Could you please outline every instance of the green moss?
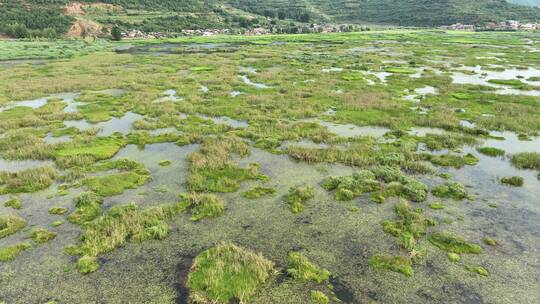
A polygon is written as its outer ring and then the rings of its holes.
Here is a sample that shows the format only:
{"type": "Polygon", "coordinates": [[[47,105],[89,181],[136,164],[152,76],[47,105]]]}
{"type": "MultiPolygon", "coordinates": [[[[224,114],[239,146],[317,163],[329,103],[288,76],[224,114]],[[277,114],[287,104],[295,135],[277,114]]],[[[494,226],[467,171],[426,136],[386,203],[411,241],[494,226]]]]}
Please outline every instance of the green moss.
{"type": "Polygon", "coordinates": [[[189,194],[183,194],[179,197],[181,198],[180,204],[184,206],[191,209],[191,221],[198,221],[204,218],[211,218],[216,217],[224,213],[226,206],[225,202],[218,197],[212,194],[204,194],[193,193],[189,194]]]}
{"type": "Polygon", "coordinates": [[[259,198],[263,196],[270,195],[274,194],[277,191],[275,190],[276,189],[257,186],[243,193],[242,196],[249,199],[255,199],[259,198]]]}
{"type": "Polygon", "coordinates": [[[84,256],[80,258],[79,258],[76,264],[76,267],[78,271],[82,274],[88,274],[96,271],[99,269],[99,265],[98,261],[96,257],[88,256],[84,256]]]}
{"type": "Polygon", "coordinates": [[[395,272],[401,273],[408,277],[412,276],[414,273],[412,266],[412,262],[409,257],[397,256],[390,256],[376,255],[371,257],[369,263],[370,267],[376,269],[387,270],[395,272]]]}
{"type": "Polygon", "coordinates": [[[432,209],[439,210],[444,209],[444,204],[441,202],[437,202],[429,204],[429,207],[432,209]]]}
{"type": "Polygon", "coordinates": [[[55,215],[61,215],[65,214],[68,210],[67,208],[61,207],[53,207],[48,210],[49,215],[50,214],[55,215]]]}
{"type": "Polygon", "coordinates": [[[311,290],[310,293],[311,303],[314,304],[327,304],[330,302],[328,296],[326,296],[323,292],[316,290],[311,290]]]}
{"type": "Polygon", "coordinates": [[[7,207],[9,207],[15,209],[21,209],[22,207],[22,203],[19,197],[13,197],[8,200],[4,202],[4,206],[7,207]]]}
{"type": "Polygon", "coordinates": [[[423,183],[415,179],[404,174],[399,168],[390,166],[380,166],[375,171],[375,175],[380,179],[388,183],[383,195],[384,197],[397,196],[406,198],[416,202],[421,202],[425,200],[427,196],[428,187],[423,183]]]}
{"type": "Polygon", "coordinates": [[[329,191],[335,190],[334,196],[336,200],[343,201],[348,201],[365,193],[377,190],[381,188],[380,183],[375,179],[375,175],[369,170],[360,170],[351,176],[335,177],[330,177],[324,180],[322,184],[322,187],[329,191]]]}
{"type": "Polygon", "coordinates": [[[447,255],[448,259],[452,262],[459,262],[461,260],[461,256],[459,254],[451,252],[448,252],[447,255]]]}
{"type": "Polygon", "coordinates": [[[125,172],[121,173],[103,176],[99,176],[88,178],[82,181],[83,185],[84,185],[90,190],[102,196],[112,196],[121,194],[127,189],[134,189],[140,186],[144,185],[149,178],[149,174],[140,174],[136,172],[125,172]]]}
{"type": "Polygon", "coordinates": [[[429,241],[434,245],[443,251],[455,253],[459,254],[464,253],[469,253],[478,254],[482,252],[482,248],[478,245],[473,243],[469,243],[462,238],[458,236],[451,234],[447,232],[441,232],[437,233],[434,233],[429,236],[429,241]]]}
{"type": "Polygon", "coordinates": [[[491,147],[480,147],[476,149],[478,152],[488,156],[494,157],[498,157],[503,156],[506,154],[505,151],[497,148],[491,147]]]}
{"type": "Polygon", "coordinates": [[[163,160],[159,162],[159,165],[162,166],[169,166],[173,163],[169,160],[163,160]]]}
{"type": "Polygon", "coordinates": [[[314,196],[314,191],[312,187],[308,186],[309,187],[304,187],[290,188],[288,194],[284,198],[284,202],[289,205],[290,209],[293,213],[298,213],[303,211],[308,200],[312,199],[314,196]]]}
{"type": "Polygon", "coordinates": [[[73,213],[68,216],[68,221],[72,223],[80,225],[93,220],[101,214],[101,205],[103,201],[102,197],[92,192],[82,192],[79,196],[75,198],[76,205],[76,209],[73,213]]]}
{"type": "Polygon", "coordinates": [[[36,228],[38,229],[34,229],[31,233],[31,237],[36,243],[40,244],[48,242],[48,241],[53,239],[57,236],[57,232],[52,232],[42,228],[36,228]]]}
{"type": "Polygon", "coordinates": [[[64,222],[60,220],[56,220],[52,222],[51,225],[53,227],[57,227],[62,225],[63,223],[64,222]]]}
{"type": "Polygon", "coordinates": [[[519,187],[523,186],[524,182],[524,178],[519,176],[513,176],[511,177],[504,177],[500,179],[500,182],[504,184],[516,187],[519,187]]]}
{"type": "Polygon", "coordinates": [[[203,252],[195,258],[188,277],[187,285],[190,290],[190,297],[193,303],[221,303],[226,304],[236,299],[243,303],[247,303],[256,293],[259,288],[270,278],[274,271],[274,264],[261,255],[230,243],[224,243],[203,252]]]}
{"type": "Polygon", "coordinates": [[[438,197],[451,198],[456,200],[460,200],[465,199],[470,197],[467,191],[463,185],[457,182],[448,182],[444,184],[437,186],[432,189],[432,194],[438,197]]]}
{"type": "Polygon", "coordinates": [[[28,249],[32,246],[28,243],[20,243],[15,245],[6,247],[0,248],[0,262],[5,262],[13,260],[23,251],[28,249]]]}
{"type": "Polygon", "coordinates": [[[19,231],[25,227],[26,225],[26,221],[22,218],[16,215],[12,214],[0,214],[0,239],[13,234],[19,231]]]}
{"type": "Polygon", "coordinates": [[[467,265],[463,268],[468,271],[471,272],[476,273],[482,276],[486,276],[485,277],[489,276],[489,273],[484,267],[480,266],[471,266],[467,265]]]}
{"type": "Polygon", "coordinates": [[[485,244],[490,246],[494,246],[498,244],[497,241],[491,238],[487,237],[488,238],[484,238],[483,240],[485,244]]]}
{"type": "Polygon", "coordinates": [[[15,172],[0,172],[0,194],[13,193],[21,193],[36,192],[48,188],[52,183],[56,175],[56,171],[51,167],[40,167],[38,168],[33,168],[15,172]]]}
{"type": "Polygon", "coordinates": [[[89,157],[94,160],[103,160],[112,158],[119,150],[122,147],[126,144],[122,138],[114,137],[99,137],[95,138],[90,138],[83,141],[75,141],[62,144],[55,148],[54,154],[57,159],[60,158],[89,157]]]}
{"type": "Polygon", "coordinates": [[[290,276],[296,280],[305,281],[315,281],[313,282],[321,283],[329,279],[331,273],[327,270],[317,266],[308,260],[305,256],[300,253],[296,252],[292,252],[288,254],[288,267],[287,271],[290,276]]]}

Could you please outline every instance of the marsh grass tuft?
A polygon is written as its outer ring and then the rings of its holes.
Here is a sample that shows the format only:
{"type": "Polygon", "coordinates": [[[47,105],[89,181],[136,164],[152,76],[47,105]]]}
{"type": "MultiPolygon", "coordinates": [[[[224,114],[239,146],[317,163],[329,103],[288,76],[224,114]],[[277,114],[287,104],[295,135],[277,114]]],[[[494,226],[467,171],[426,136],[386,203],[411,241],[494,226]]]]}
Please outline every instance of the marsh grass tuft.
{"type": "Polygon", "coordinates": [[[447,198],[451,198],[455,200],[469,199],[470,197],[464,185],[457,182],[448,182],[444,184],[437,186],[432,189],[432,194],[438,197],[447,198]]]}
{"type": "Polygon", "coordinates": [[[485,277],[489,276],[489,273],[484,267],[480,266],[473,266],[467,265],[463,268],[468,271],[471,272],[476,273],[480,275],[485,277]]]}
{"type": "Polygon", "coordinates": [[[102,197],[93,192],[84,192],[75,198],[76,208],[75,212],[71,213],[68,217],[68,221],[72,223],[81,225],[87,222],[91,221],[97,217],[101,214],[101,205],[103,201],[102,197]]]}
{"type": "Polygon", "coordinates": [[[224,213],[226,206],[225,202],[221,199],[215,195],[211,194],[206,194],[192,193],[190,194],[183,194],[179,197],[181,198],[180,204],[186,208],[190,208],[192,214],[190,219],[193,221],[198,221],[206,217],[211,218],[216,217],[224,213]]]}
{"type": "Polygon", "coordinates": [[[497,148],[491,147],[480,147],[476,149],[479,153],[492,157],[500,157],[505,156],[506,152],[503,150],[497,148]]]}
{"type": "Polygon", "coordinates": [[[49,231],[43,228],[36,228],[38,229],[34,229],[31,233],[31,237],[36,243],[40,244],[48,242],[48,241],[53,239],[58,235],[56,234],[58,233],[49,231]]]}
{"type": "Polygon", "coordinates": [[[305,187],[290,188],[288,193],[284,198],[285,203],[289,205],[290,209],[293,213],[298,213],[303,211],[308,200],[314,198],[314,189],[310,186],[305,187]]]}
{"type": "Polygon", "coordinates": [[[0,214],[0,239],[13,234],[19,231],[25,227],[26,225],[26,221],[22,218],[16,215],[12,214],[0,214]]]}
{"type": "Polygon", "coordinates": [[[61,215],[65,214],[68,210],[67,208],[61,207],[51,207],[50,209],[49,207],[48,213],[54,215],[61,215]]]}
{"type": "Polygon", "coordinates": [[[0,249],[0,262],[5,262],[13,260],[23,251],[28,249],[32,246],[28,243],[21,243],[14,245],[1,248],[0,249]]]}
{"type": "Polygon", "coordinates": [[[323,292],[316,290],[311,290],[310,293],[311,303],[314,304],[328,304],[330,301],[327,295],[326,296],[323,292]]]}
{"type": "Polygon", "coordinates": [[[458,254],[467,253],[478,254],[482,253],[482,249],[479,245],[465,241],[464,239],[458,236],[451,234],[447,232],[437,232],[439,233],[434,233],[429,236],[429,241],[434,245],[443,251],[450,252],[458,254]]]}
{"type": "Polygon", "coordinates": [[[275,189],[271,188],[257,186],[243,193],[242,196],[249,199],[257,199],[263,196],[269,195],[273,195],[276,191],[275,189]]]}
{"type": "Polygon", "coordinates": [[[0,194],[13,193],[21,193],[36,192],[48,188],[52,183],[56,175],[56,171],[51,167],[41,167],[37,168],[33,168],[15,172],[0,172],[0,186],[0,194]]]}
{"type": "Polygon", "coordinates": [[[297,280],[304,281],[313,281],[318,283],[322,283],[330,278],[330,272],[317,266],[311,262],[302,254],[298,252],[292,252],[288,254],[288,267],[287,271],[289,275],[293,278],[297,280]]]}
{"type": "Polygon", "coordinates": [[[369,263],[370,267],[376,269],[387,270],[400,273],[410,278],[414,273],[412,266],[412,262],[410,257],[400,256],[375,255],[370,258],[369,263]]]}
{"type": "Polygon", "coordinates": [[[515,187],[519,187],[523,186],[524,182],[524,178],[519,176],[513,176],[511,177],[504,177],[500,179],[500,182],[507,185],[515,187]]]}
{"type": "Polygon", "coordinates": [[[21,209],[22,207],[22,203],[20,199],[21,198],[15,197],[11,197],[10,199],[4,202],[4,206],[7,207],[9,207],[15,209],[21,209]]]}
{"type": "Polygon", "coordinates": [[[242,303],[247,303],[255,295],[257,291],[274,273],[274,264],[262,255],[243,248],[230,243],[223,243],[201,253],[195,258],[188,277],[187,286],[191,291],[190,298],[193,303],[219,303],[226,304],[236,300],[242,303]]]}

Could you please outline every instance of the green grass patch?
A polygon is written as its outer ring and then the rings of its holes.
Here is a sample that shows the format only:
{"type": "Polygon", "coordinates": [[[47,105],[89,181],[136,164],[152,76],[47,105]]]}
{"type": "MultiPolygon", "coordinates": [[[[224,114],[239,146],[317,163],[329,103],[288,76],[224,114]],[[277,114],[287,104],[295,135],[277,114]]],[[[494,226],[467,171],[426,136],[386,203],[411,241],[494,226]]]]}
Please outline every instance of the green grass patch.
{"type": "Polygon", "coordinates": [[[479,245],[465,241],[464,239],[458,236],[451,234],[447,232],[441,232],[437,233],[434,233],[429,236],[429,241],[434,245],[443,251],[450,252],[458,254],[467,253],[478,254],[482,253],[482,249],[479,245]]]}
{"type": "Polygon", "coordinates": [[[49,231],[43,228],[36,228],[38,229],[34,229],[31,233],[31,237],[36,243],[41,244],[48,242],[48,241],[53,239],[58,235],[56,234],[58,233],[49,231]]]}
{"type": "Polygon", "coordinates": [[[400,273],[408,277],[414,276],[414,271],[412,267],[412,262],[409,257],[397,256],[375,255],[370,258],[369,263],[370,267],[375,269],[386,270],[400,273]]]}
{"type": "Polygon", "coordinates": [[[310,186],[302,187],[290,188],[288,193],[284,198],[285,203],[289,205],[290,210],[294,213],[298,213],[303,211],[308,200],[314,198],[314,189],[310,186]]]}
{"type": "Polygon", "coordinates": [[[54,215],[61,215],[65,214],[68,210],[67,208],[61,207],[51,207],[50,209],[49,207],[48,213],[54,215]]]}
{"type": "Polygon", "coordinates": [[[195,303],[229,303],[233,300],[237,300],[243,303],[247,303],[255,295],[257,291],[274,273],[274,264],[261,255],[230,243],[224,243],[203,252],[195,258],[187,281],[187,285],[190,290],[190,298],[195,303]]]}
{"type": "Polygon", "coordinates": [[[101,214],[101,205],[103,201],[103,198],[93,192],[84,192],[75,198],[76,209],[73,213],[68,216],[68,221],[72,223],[81,225],[87,222],[91,221],[97,217],[101,214]]]}
{"type": "Polygon", "coordinates": [[[14,245],[1,248],[0,249],[0,262],[5,262],[14,260],[21,252],[28,249],[32,247],[29,243],[21,243],[14,245]]]}
{"type": "Polygon", "coordinates": [[[224,201],[215,195],[211,194],[206,194],[192,193],[190,194],[182,194],[181,197],[180,204],[191,210],[191,221],[198,221],[204,218],[213,218],[219,216],[225,212],[226,205],[224,201]]]}
{"type": "Polygon", "coordinates": [[[519,176],[513,176],[511,177],[504,177],[500,179],[500,182],[507,185],[515,187],[519,187],[523,186],[524,182],[524,178],[519,176]]]}
{"type": "Polygon", "coordinates": [[[271,188],[257,186],[243,193],[242,196],[249,199],[257,199],[261,197],[269,195],[273,195],[276,191],[275,189],[271,188]]]}
{"type": "Polygon", "coordinates": [[[38,168],[31,168],[16,172],[0,172],[0,194],[13,193],[25,193],[36,192],[48,188],[52,183],[56,175],[56,171],[51,167],[40,167],[38,168]]]}
{"type": "Polygon", "coordinates": [[[22,207],[22,203],[20,199],[21,198],[15,197],[11,197],[11,198],[4,202],[4,206],[7,207],[15,209],[21,209],[22,207]]]}
{"type": "Polygon", "coordinates": [[[464,267],[466,271],[472,272],[486,277],[489,276],[489,273],[484,267],[480,266],[473,266],[467,265],[464,267]]]}
{"type": "Polygon", "coordinates": [[[287,271],[290,276],[296,280],[303,281],[313,281],[318,283],[322,283],[330,278],[330,273],[328,270],[321,268],[309,261],[307,257],[302,254],[298,252],[292,252],[288,254],[288,267],[287,271]]]}
{"type": "Polygon", "coordinates": [[[16,215],[12,214],[0,214],[0,239],[6,237],[15,233],[23,229],[26,225],[26,221],[22,218],[16,215]]]}
{"type": "Polygon", "coordinates": [[[82,181],[82,184],[92,191],[104,197],[118,195],[123,193],[127,189],[134,189],[145,184],[150,177],[146,174],[141,174],[134,172],[122,172],[124,173],[113,174],[104,176],[100,176],[88,178],[82,181]]]}
{"type": "Polygon", "coordinates": [[[480,147],[476,149],[479,153],[492,157],[501,157],[506,155],[505,151],[497,148],[491,147],[480,147]]]}
{"type": "Polygon", "coordinates": [[[471,198],[467,191],[464,185],[460,183],[456,182],[447,182],[447,183],[437,186],[432,189],[432,194],[438,197],[447,198],[451,198],[455,200],[459,200],[471,198]]]}

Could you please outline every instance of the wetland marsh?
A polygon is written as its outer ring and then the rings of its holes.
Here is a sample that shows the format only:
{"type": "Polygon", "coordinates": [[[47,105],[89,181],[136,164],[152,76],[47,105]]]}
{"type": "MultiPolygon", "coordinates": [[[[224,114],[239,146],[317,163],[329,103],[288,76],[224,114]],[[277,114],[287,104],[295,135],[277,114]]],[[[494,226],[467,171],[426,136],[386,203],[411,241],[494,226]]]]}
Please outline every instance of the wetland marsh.
{"type": "Polygon", "coordinates": [[[0,76],[0,303],[496,303],[540,303],[540,66],[540,33],[460,33],[425,30],[327,34],[180,38],[161,41],[103,42],[87,45],[63,42],[54,47],[42,42],[0,42],[0,76]]]}

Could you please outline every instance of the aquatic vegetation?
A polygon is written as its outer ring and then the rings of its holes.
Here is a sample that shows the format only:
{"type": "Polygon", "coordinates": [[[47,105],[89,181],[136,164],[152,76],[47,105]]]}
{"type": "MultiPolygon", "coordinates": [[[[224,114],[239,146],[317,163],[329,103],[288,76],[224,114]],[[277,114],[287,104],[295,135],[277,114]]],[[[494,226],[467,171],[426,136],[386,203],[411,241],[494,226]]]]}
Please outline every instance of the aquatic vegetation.
{"type": "Polygon", "coordinates": [[[516,87],[520,87],[525,86],[525,83],[521,81],[518,79],[489,79],[488,82],[490,83],[502,85],[506,85],[516,87]]]}
{"type": "Polygon", "coordinates": [[[185,207],[181,204],[173,204],[141,209],[133,203],[123,206],[114,206],[106,213],[92,221],[83,225],[83,231],[78,245],[74,245],[65,249],[71,254],[82,256],[79,260],[83,259],[83,265],[90,261],[94,264],[95,258],[101,254],[109,252],[125,244],[127,241],[140,242],[153,239],[162,240],[168,235],[168,226],[167,221],[177,214],[184,211],[185,207]]]}
{"type": "Polygon", "coordinates": [[[238,167],[233,161],[231,157],[233,153],[243,157],[249,155],[249,147],[246,142],[236,137],[222,137],[218,138],[211,138],[204,141],[200,151],[193,153],[188,157],[191,165],[191,172],[188,180],[188,184],[191,191],[198,192],[234,192],[238,190],[242,181],[253,179],[265,179],[265,177],[259,174],[259,166],[256,164],[252,164],[246,168],[238,167]]]}
{"type": "Polygon", "coordinates": [[[486,245],[493,246],[497,245],[498,243],[497,241],[491,238],[487,237],[483,239],[483,240],[486,245]]]}
{"type": "Polygon", "coordinates": [[[467,191],[464,185],[457,182],[447,182],[447,183],[437,186],[432,189],[432,194],[438,197],[447,198],[451,198],[455,200],[459,200],[471,198],[467,191]]]}
{"type": "Polygon", "coordinates": [[[477,139],[470,135],[466,135],[454,133],[437,134],[433,134],[429,133],[424,137],[419,138],[420,141],[426,144],[426,147],[431,150],[442,150],[444,149],[453,150],[461,148],[465,145],[473,145],[477,143],[477,139]]]}
{"type": "Polygon", "coordinates": [[[85,186],[90,190],[102,196],[112,196],[121,194],[127,189],[134,189],[140,186],[145,184],[148,179],[150,178],[148,174],[140,174],[136,172],[126,172],[122,173],[108,175],[92,177],[83,180],[82,183],[85,186]]]}
{"type": "Polygon", "coordinates": [[[190,290],[190,299],[195,303],[228,303],[235,298],[241,302],[247,302],[255,295],[257,291],[274,273],[274,264],[262,255],[230,243],[222,243],[199,254],[195,259],[191,268],[187,281],[187,286],[190,290]]]}
{"type": "Polygon", "coordinates": [[[201,220],[204,218],[211,218],[216,217],[224,213],[226,206],[225,202],[217,196],[212,194],[207,194],[192,193],[188,194],[182,194],[180,197],[180,205],[185,206],[182,208],[189,208],[191,211],[191,221],[197,221],[201,220]]]}
{"type": "Polygon", "coordinates": [[[4,202],[4,206],[7,207],[9,207],[15,209],[21,209],[22,207],[22,203],[20,199],[21,198],[15,197],[11,197],[11,198],[4,202]]]}
{"type": "Polygon", "coordinates": [[[523,186],[524,182],[524,178],[519,176],[513,176],[511,177],[504,177],[500,179],[500,182],[504,184],[516,187],[519,187],[523,186]]]}
{"type": "Polygon", "coordinates": [[[404,174],[398,167],[384,166],[380,166],[374,170],[375,176],[388,184],[382,195],[385,196],[399,196],[415,202],[424,202],[427,196],[428,188],[425,184],[415,179],[404,174]]]}
{"type": "MultiPolygon", "coordinates": [[[[531,169],[540,171],[540,153],[528,152],[524,153],[519,153],[512,155],[511,159],[511,163],[516,167],[519,169],[531,169]]],[[[539,174],[539,180],[540,178],[540,172],[539,174]]]]}
{"type": "Polygon", "coordinates": [[[489,276],[489,273],[484,267],[480,266],[473,266],[467,265],[464,267],[467,271],[471,272],[476,273],[482,276],[486,276],[485,277],[489,276]]]}
{"type": "Polygon", "coordinates": [[[444,209],[444,204],[441,202],[436,202],[429,204],[429,207],[432,209],[439,210],[444,209]]]}
{"type": "Polygon", "coordinates": [[[21,243],[14,245],[0,248],[0,262],[5,262],[13,260],[23,251],[28,249],[31,248],[31,244],[27,243],[21,243]]]}
{"type": "Polygon", "coordinates": [[[437,155],[424,153],[422,156],[424,159],[429,161],[435,165],[446,167],[453,167],[458,169],[463,167],[466,165],[476,165],[480,160],[471,154],[467,154],[463,156],[462,155],[450,154],[437,155]]]}
{"type": "Polygon", "coordinates": [[[322,292],[317,290],[314,290],[310,291],[310,296],[312,303],[313,304],[328,304],[330,301],[328,297],[322,292]]]}
{"type": "Polygon", "coordinates": [[[288,193],[284,198],[284,202],[289,205],[290,210],[294,213],[298,213],[303,211],[308,200],[314,198],[314,189],[310,186],[302,187],[290,188],[288,193]]]}
{"type": "Polygon", "coordinates": [[[318,283],[321,283],[329,279],[330,275],[329,271],[321,268],[309,261],[307,257],[302,254],[298,252],[292,252],[288,254],[288,267],[287,272],[290,276],[296,280],[305,281],[314,281],[318,283]]]}
{"type": "Polygon", "coordinates": [[[38,228],[31,231],[31,237],[33,241],[39,244],[45,243],[55,238],[57,234],[56,232],[52,232],[47,230],[43,228],[38,228]]]}
{"type": "Polygon", "coordinates": [[[387,220],[382,222],[383,231],[391,235],[399,238],[404,248],[410,251],[414,250],[418,240],[426,234],[426,228],[433,223],[424,217],[422,209],[416,210],[412,210],[407,201],[402,199],[395,205],[394,210],[398,219],[395,221],[391,221],[387,220]]]}
{"type": "Polygon", "coordinates": [[[257,186],[243,193],[242,196],[249,199],[255,199],[259,198],[263,196],[270,195],[274,194],[276,191],[275,189],[271,188],[257,186]]]}
{"type": "Polygon", "coordinates": [[[13,234],[23,229],[26,225],[26,221],[22,218],[16,215],[12,214],[0,214],[0,239],[13,234]]]}
{"type": "Polygon", "coordinates": [[[72,223],[81,225],[87,222],[91,221],[97,217],[101,214],[101,205],[103,201],[102,197],[93,192],[84,192],[75,198],[76,210],[68,216],[68,221],[72,223]]]}
{"type": "Polygon", "coordinates": [[[0,172],[0,194],[13,193],[19,193],[36,192],[48,188],[52,183],[56,175],[56,171],[51,167],[38,167],[15,172],[0,172]]]}
{"type": "Polygon", "coordinates": [[[159,162],[159,165],[162,166],[169,166],[173,163],[169,160],[163,160],[159,162]]]}
{"type": "Polygon", "coordinates": [[[65,214],[68,210],[67,208],[61,207],[51,207],[48,211],[49,214],[56,215],[61,215],[65,214]]]}
{"type": "Polygon", "coordinates": [[[63,223],[64,222],[60,220],[56,220],[51,223],[51,227],[58,227],[62,225],[63,223]]]}
{"type": "Polygon", "coordinates": [[[503,156],[507,153],[504,150],[492,147],[478,147],[476,150],[480,153],[484,154],[485,155],[493,157],[498,157],[503,156]]]}
{"type": "Polygon", "coordinates": [[[449,260],[450,261],[456,263],[454,262],[459,262],[461,260],[461,256],[459,254],[451,252],[449,252],[448,251],[447,256],[449,260]]]}
{"type": "Polygon", "coordinates": [[[458,254],[465,253],[470,253],[477,254],[482,253],[482,249],[479,245],[465,241],[464,239],[458,236],[451,234],[447,232],[440,232],[438,233],[434,233],[429,236],[429,241],[434,245],[443,251],[450,252],[458,254]]]}
{"type": "Polygon", "coordinates": [[[370,267],[375,268],[373,269],[387,270],[400,273],[410,278],[414,273],[412,266],[412,262],[409,257],[399,256],[374,255],[370,258],[369,263],[370,267]]]}
{"type": "Polygon", "coordinates": [[[86,164],[91,164],[98,160],[103,160],[112,158],[126,143],[122,138],[116,137],[112,137],[82,138],[69,142],[61,144],[55,147],[54,152],[57,164],[64,168],[71,166],[73,161],[79,159],[86,160],[86,164]]]}
{"type": "Polygon", "coordinates": [[[79,258],[76,264],[76,267],[78,271],[82,274],[86,274],[94,272],[98,270],[99,269],[99,265],[98,260],[96,257],[88,256],[84,256],[80,258],[79,258]]]}
{"type": "Polygon", "coordinates": [[[376,191],[381,189],[381,184],[377,181],[374,173],[368,170],[360,170],[351,176],[337,177],[330,177],[324,180],[321,186],[328,191],[336,190],[334,196],[336,200],[343,201],[348,201],[365,193],[376,191]]]}

